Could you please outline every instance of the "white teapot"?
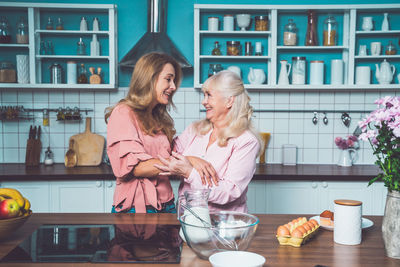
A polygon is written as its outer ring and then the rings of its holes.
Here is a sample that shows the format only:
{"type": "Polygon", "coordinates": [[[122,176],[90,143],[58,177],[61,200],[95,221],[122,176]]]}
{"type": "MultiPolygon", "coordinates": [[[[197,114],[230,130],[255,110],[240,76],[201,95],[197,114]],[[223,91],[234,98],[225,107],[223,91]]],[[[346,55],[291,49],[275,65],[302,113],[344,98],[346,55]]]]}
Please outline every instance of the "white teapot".
{"type": "Polygon", "coordinates": [[[396,70],[394,65],[392,65],[386,61],[386,59],[384,59],[384,61],[380,64],[380,68],[377,63],[376,66],[376,71],[375,75],[377,79],[380,84],[389,84],[392,82],[395,71],[396,70]]]}
{"type": "Polygon", "coordinates": [[[256,85],[262,84],[264,83],[266,79],[266,75],[263,69],[254,69],[250,67],[249,73],[247,78],[251,85],[252,84],[258,84],[256,85]]]}

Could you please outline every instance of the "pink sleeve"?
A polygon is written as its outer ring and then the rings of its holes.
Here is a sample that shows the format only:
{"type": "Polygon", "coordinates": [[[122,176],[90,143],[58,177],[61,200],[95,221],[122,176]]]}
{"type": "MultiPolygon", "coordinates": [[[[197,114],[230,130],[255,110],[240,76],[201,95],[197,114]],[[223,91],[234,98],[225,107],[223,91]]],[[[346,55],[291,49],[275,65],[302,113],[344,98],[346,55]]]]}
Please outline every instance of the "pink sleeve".
{"type": "Polygon", "coordinates": [[[182,154],[184,150],[194,138],[195,134],[194,132],[193,125],[191,125],[185,129],[180,135],[174,138],[173,143],[173,151],[182,154]]]}
{"type": "MultiPolygon", "coordinates": [[[[218,186],[212,187],[209,198],[209,202],[222,205],[232,202],[241,196],[248,186],[254,174],[256,167],[256,158],[260,147],[259,143],[255,137],[251,138],[247,136],[240,136],[246,138],[239,138],[238,142],[234,145],[228,164],[227,171],[223,174],[218,173],[220,180],[218,186]]],[[[202,184],[200,176],[197,171],[193,169],[191,174],[188,178],[186,182],[190,184],[191,188],[206,188],[207,186],[202,184]]]]}
{"type": "Polygon", "coordinates": [[[109,119],[107,126],[107,152],[114,174],[118,178],[122,178],[131,173],[134,168],[140,161],[144,161],[152,158],[145,150],[142,142],[139,137],[138,126],[135,120],[133,112],[126,105],[122,105],[114,109],[109,119]]]}

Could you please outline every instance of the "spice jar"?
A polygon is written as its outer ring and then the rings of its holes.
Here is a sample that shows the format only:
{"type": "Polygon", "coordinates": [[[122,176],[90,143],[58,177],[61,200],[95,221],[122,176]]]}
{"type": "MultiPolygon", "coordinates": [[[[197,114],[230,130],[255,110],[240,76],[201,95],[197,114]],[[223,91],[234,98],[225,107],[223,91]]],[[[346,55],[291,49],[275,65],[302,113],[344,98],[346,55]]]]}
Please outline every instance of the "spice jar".
{"type": "Polygon", "coordinates": [[[255,31],[267,31],[268,29],[268,16],[263,15],[261,16],[255,16],[255,31]]]}
{"type": "Polygon", "coordinates": [[[4,18],[3,15],[0,19],[0,43],[10,43],[11,41],[11,37],[9,29],[9,25],[7,20],[5,16],[4,18]]]}
{"type": "Polygon", "coordinates": [[[60,16],[57,21],[56,30],[64,30],[63,22],[60,16]]]}
{"type": "Polygon", "coordinates": [[[316,46],[318,45],[317,32],[317,28],[316,30],[317,24],[317,19],[315,10],[308,10],[308,22],[306,36],[305,41],[305,45],[308,46],[316,46]]]}
{"type": "Polygon", "coordinates": [[[327,17],[324,22],[323,41],[323,45],[326,46],[335,46],[337,41],[337,23],[334,17],[332,16],[327,17]]]}
{"type": "Polygon", "coordinates": [[[22,16],[17,24],[17,29],[16,40],[18,44],[28,44],[29,42],[29,38],[28,27],[27,23],[23,17],[22,16]]]}
{"type": "Polygon", "coordinates": [[[54,29],[53,22],[51,18],[52,17],[49,17],[46,25],[46,30],[53,30],[54,29]]]}
{"type": "Polygon", "coordinates": [[[49,126],[49,110],[47,109],[43,109],[43,126],[49,126]]]}
{"type": "Polygon", "coordinates": [[[389,41],[389,43],[386,47],[385,54],[388,55],[395,55],[397,51],[396,52],[396,48],[393,44],[392,41],[389,41]]]}
{"type": "Polygon", "coordinates": [[[238,56],[240,53],[240,42],[238,41],[227,41],[227,55],[232,56],[238,56]]]}
{"type": "Polygon", "coordinates": [[[221,55],[220,46],[218,41],[215,41],[214,43],[214,47],[212,51],[212,55],[221,55]]]}
{"type": "Polygon", "coordinates": [[[0,63],[0,83],[15,83],[16,81],[16,71],[14,66],[11,62],[5,61],[1,62],[0,63]]]}
{"type": "Polygon", "coordinates": [[[219,72],[220,71],[222,71],[222,67],[221,64],[210,64],[209,67],[208,73],[208,77],[210,77],[219,72]]]}
{"type": "Polygon", "coordinates": [[[297,43],[297,29],[296,25],[293,21],[293,19],[289,19],[288,22],[289,23],[285,25],[284,30],[284,45],[287,46],[295,46],[297,43]]]}

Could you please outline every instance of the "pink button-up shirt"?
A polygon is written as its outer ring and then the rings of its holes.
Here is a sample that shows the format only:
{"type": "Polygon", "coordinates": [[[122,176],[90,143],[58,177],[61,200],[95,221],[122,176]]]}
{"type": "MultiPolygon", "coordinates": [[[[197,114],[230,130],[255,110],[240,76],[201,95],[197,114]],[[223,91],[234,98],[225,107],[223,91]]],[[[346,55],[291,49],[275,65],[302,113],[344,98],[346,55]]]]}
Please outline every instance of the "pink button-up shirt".
{"type": "Polygon", "coordinates": [[[150,178],[142,177],[135,177],[133,174],[134,167],[139,163],[160,156],[166,158],[170,157],[171,149],[170,144],[166,135],[162,133],[152,136],[145,134],[140,128],[134,112],[130,107],[125,104],[119,104],[113,111],[108,121],[107,128],[107,152],[114,174],[117,178],[113,201],[116,211],[127,210],[134,206],[137,213],[146,213],[146,205],[150,205],[157,209],[161,209],[161,204],[170,201],[174,197],[171,185],[168,177],[160,176],[150,178]],[[118,207],[122,203],[122,208],[118,207]]]}
{"type": "MultiPolygon", "coordinates": [[[[211,191],[209,197],[209,209],[214,211],[223,210],[232,210],[236,211],[247,212],[247,195],[248,185],[254,174],[256,167],[256,159],[260,146],[258,140],[250,131],[246,131],[238,137],[229,139],[227,146],[223,147],[218,146],[218,140],[212,144],[207,148],[212,130],[203,136],[197,135],[194,131],[192,124],[178,137],[175,140],[174,148],[177,152],[187,156],[194,156],[202,158],[212,164],[216,171],[219,177],[219,185],[210,187],[211,191]]],[[[194,168],[187,179],[182,179],[179,190],[179,195],[183,195],[184,192],[189,189],[195,189],[208,188],[208,186],[202,184],[200,174],[194,168]]]]}

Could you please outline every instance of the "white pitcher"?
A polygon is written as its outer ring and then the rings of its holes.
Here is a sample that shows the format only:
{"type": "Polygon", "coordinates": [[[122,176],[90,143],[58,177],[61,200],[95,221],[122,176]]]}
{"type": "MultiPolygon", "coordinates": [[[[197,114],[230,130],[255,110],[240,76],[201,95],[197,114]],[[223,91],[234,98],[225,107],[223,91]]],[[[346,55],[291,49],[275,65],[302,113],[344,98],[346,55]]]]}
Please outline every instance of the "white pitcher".
{"type": "Polygon", "coordinates": [[[394,74],[396,69],[394,65],[392,65],[384,59],[384,61],[380,64],[380,68],[377,63],[376,66],[376,71],[375,75],[377,79],[380,84],[389,84],[392,82],[394,74]]]}
{"type": "Polygon", "coordinates": [[[256,85],[262,84],[264,83],[266,79],[266,75],[263,69],[254,69],[250,67],[249,73],[247,78],[251,85],[252,84],[258,84],[256,85]]]}
{"type": "Polygon", "coordinates": [[[286,61],[288,60],[282,60],[280,61],[281,67],[280,72],[278,80],[278,84],[281,85],[288,85],[289,83],[289,76],[291,69],[291,64],[286,61]]]}
{"type": "Polygon", "coordinates": [[[344,167],[350,167],[356,159],[356,150],[350,148],[348,149],[341,150],[341,152],[339,158],[338,165],[344,167]]]}

